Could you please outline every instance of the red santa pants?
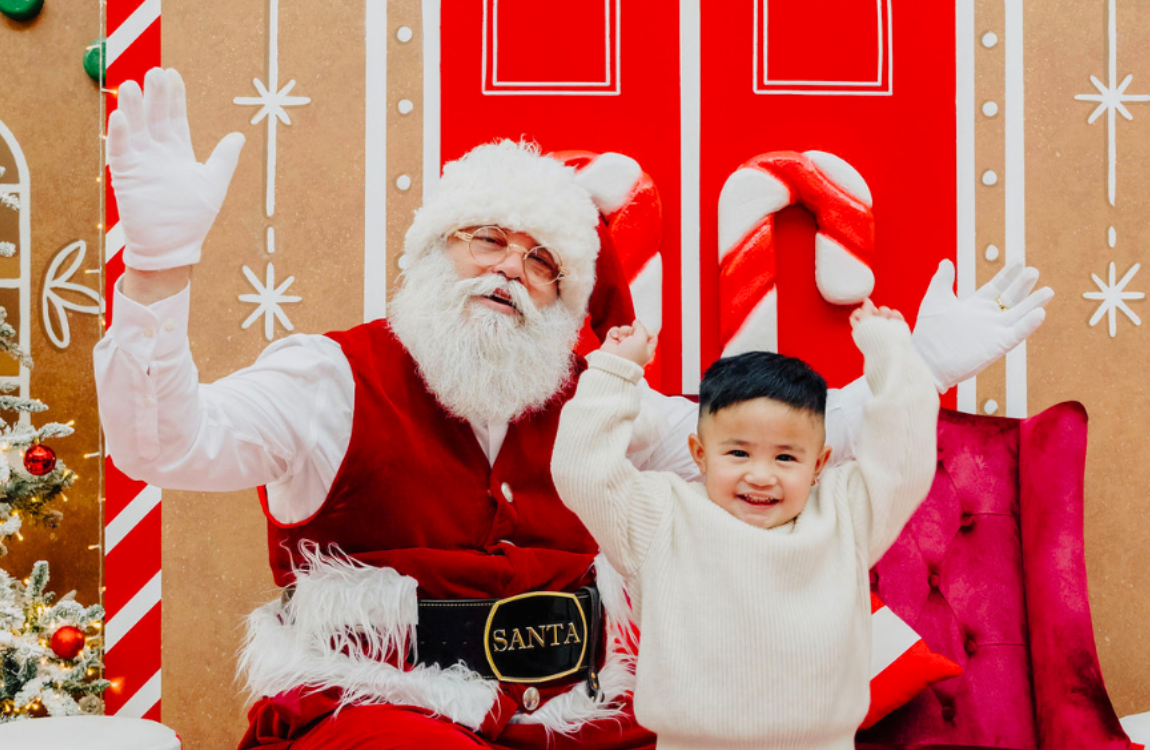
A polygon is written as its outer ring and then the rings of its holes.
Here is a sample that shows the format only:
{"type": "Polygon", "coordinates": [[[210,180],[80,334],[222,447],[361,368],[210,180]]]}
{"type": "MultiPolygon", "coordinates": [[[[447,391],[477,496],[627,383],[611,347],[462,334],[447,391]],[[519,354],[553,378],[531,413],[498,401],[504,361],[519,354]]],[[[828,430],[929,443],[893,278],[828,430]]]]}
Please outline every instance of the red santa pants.
{"type": "Polygon", "coordinates": [[[655,735],[637,725],[629,712],[619,719],[590,724],[573,737],[550,733],[536,724],[507,724],[495,740],[489,740],[447,720],[431,717],[423,710],[412,707],[381,705],[348,707],[334,714],[337,693],[303,694],[296,693],[258,701],[249,714],[250,725],[239,750],[417,750],[594,750],[655,750],[655,735]]]}

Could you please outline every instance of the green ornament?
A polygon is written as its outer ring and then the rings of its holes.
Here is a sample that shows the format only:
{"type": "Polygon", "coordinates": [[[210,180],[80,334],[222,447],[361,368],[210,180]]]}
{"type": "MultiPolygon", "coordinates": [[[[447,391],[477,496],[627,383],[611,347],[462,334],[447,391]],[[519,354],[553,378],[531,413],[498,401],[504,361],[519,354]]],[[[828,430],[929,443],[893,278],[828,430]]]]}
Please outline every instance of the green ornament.
{"type": "MultiPolygon", "coordinates": [[[[106,39],[100,38],[89,44],[85,50],[83,61],[85,72],[95,81],[102,85],[104,85],[106,65],[106,39]]],[[[1,3],[6,0],[0,0],[1,3]]]]}
{"type": "Polygon", "coordinates": [[[42,9],[44,0],[0,0],[0,13],[16,21],[27,21],[36,17],[42,9]]]}

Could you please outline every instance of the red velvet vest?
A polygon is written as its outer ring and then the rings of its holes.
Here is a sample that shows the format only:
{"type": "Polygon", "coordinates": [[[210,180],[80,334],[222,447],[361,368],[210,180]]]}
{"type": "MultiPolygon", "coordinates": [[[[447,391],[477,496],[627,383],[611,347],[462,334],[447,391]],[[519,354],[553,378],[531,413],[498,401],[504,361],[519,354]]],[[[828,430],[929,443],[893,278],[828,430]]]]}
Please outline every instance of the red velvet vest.
{"type": "MultiPolygon", "coordinates": [[[[575,392],[574,376],[545,408],[512,423],[494,465],[490,465],[468,422],[448,414],[425,386],[409,353],[382,320],[328,335],[340,345],[351,366],[355,384],[354,415],[349,447],[322,507],[309,520],[282,526],[268,515],[270,561],[277,585],[291,584],[301,542],[311,541],[324,550],[334,547],[369,565],[390,567],[417,580],[421,598],[502,598],[533,590],[572,590],[591,581],[590,567],[598,546],[576,516],[560,501],[550,477],[550,461],[561,408],[575,392]]],[[[575,375],[586,367],[580,357],[575,375]]]]}

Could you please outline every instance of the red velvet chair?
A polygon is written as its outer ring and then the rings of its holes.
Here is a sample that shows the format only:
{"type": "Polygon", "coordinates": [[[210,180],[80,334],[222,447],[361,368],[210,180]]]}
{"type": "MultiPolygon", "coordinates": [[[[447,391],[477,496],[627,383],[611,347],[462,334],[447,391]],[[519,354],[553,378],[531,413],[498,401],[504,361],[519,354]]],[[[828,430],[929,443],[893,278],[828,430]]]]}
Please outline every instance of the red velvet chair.
{"type": "Polygon", "coordinates": [[[1099,668],[1089,608],[1083,550],[1083,494],[1087,417],[1081,404],[1067,402],[1024,420],[969,415],[945,410],[940,414],[938,471],[930,494],[896,543],[871,572],[872,589],[936,651],[960,663],[963,675],[938,683],[858,737],[859,749],[990,748],[1017,750],[1129,750],[1131,746],[1110,703],[1099,668]]]}

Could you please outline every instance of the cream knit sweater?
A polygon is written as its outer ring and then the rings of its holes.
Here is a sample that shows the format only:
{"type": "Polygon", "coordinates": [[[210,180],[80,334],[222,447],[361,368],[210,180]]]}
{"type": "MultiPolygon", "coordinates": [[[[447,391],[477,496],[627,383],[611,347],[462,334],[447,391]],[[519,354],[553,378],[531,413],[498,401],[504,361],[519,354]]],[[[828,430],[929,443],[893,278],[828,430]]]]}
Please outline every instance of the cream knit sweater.
{"type": "Polygon", "coordinates": [[[627,579],[641,632],[635,701],[637,720],[658,734],[660,750],[699,749],[854,750],[853,735],[868,709],[870,638],[869,569],[893,542],[929,490],[935,470],[938,396],[928,371],[913,350],[905,323],[870,317],[857,328],[853,337],[866,359],[866,378],[875,397],[867,404],[854,461],[826,470],[801,514],[787,525],[767,530],[745,524],[709,501],[702,487],[665,472],[639,472],[624,458],[639,407],[641,367],[603,352],[591,353],[574,398],[564,407],[553,455],[553,478],[562,498],[593,534],[611,563],[627,579]]]}

